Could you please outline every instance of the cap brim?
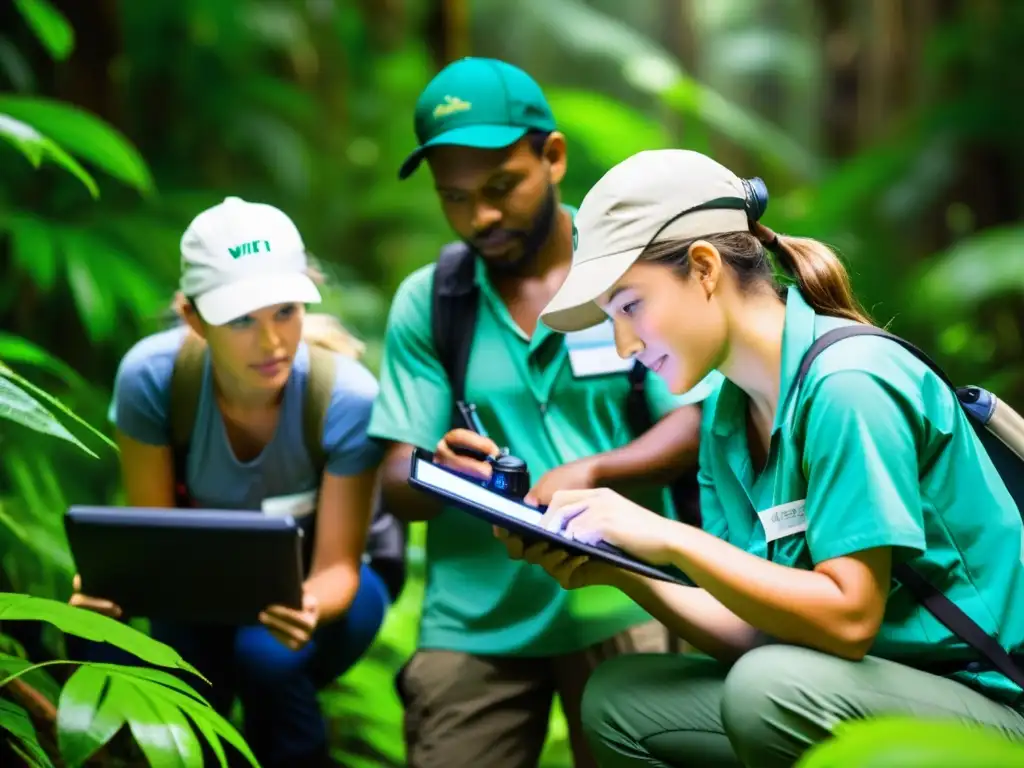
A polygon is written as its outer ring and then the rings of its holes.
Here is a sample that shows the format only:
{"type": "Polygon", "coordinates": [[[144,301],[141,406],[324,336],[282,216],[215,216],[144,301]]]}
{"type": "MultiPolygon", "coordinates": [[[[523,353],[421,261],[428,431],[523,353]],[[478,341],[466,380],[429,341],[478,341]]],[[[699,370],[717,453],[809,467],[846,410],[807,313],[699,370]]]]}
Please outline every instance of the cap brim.
{"type": "Polygon", "coordinates": [[[312,279],[303,273],[265,274],[237,281],[212,290],[195,298],[195,304],[200,316],[211,325],[222,325],[260,309],[276,305],[294,303],[313,304],[322,302],[321,294],[312,279]]]}
{"type": "Polygon", "coordinates": [[[574,264],[563,284],[541,314],[541,321],[555,331],[566,333],[583,330],[599,324],[607,319],[607,315],[595,302],[601,295],[609,290],[629,269],[638,259],[645,248],[635,248],[621,253],[598,257],[574,264]]]}
{"type": "Polygon", "coordinates": [[[411,153],[402,165],[399,172],[399,179],[403,180],[411,175],[419,166],[429,148],[437,146],[459,146],[482,149],[498,149],[510,146],[524,136],[529,129],[521,126],[493,125],[480,124],[460,127],[442,133],[426,142],[411,153]]]}

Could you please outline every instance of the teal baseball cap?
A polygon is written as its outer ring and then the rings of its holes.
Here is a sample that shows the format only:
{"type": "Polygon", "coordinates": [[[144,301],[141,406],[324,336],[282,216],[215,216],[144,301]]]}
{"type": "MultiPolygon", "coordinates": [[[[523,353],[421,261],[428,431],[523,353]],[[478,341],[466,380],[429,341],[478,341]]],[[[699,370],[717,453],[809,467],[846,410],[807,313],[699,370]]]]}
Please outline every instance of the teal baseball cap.
{"type": "Polygon", "coordinates": [[[451,145],[487,149],[500,149],[511,145],[520,139],[530,130],[555,131],[554,117],[540,86],[527,73],[517,67],[496,59],[468,57],[449,64],[430,81],[418,98],[414,116],[415,132],[419,145],[403,163],[399,172],[399,179],[405,179],[418,168],[427,150],[432,146],[451,145]]]}

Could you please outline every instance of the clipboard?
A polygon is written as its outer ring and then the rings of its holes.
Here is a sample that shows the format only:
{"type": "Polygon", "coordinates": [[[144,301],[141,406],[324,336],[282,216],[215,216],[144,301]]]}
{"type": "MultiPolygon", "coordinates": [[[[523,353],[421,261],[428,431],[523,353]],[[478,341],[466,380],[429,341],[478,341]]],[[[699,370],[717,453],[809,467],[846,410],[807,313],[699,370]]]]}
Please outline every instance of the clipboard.
{"type": "Polygon", "coordinates": [[[302,552],[303,530],[292,516],[271,516],[251,511],[123,507],[71,506],[65,517],[65,527],[84,593],[114,601],[126,615],[198,624],[239,625],[256,624],[259,612],[272,603],[298,609],[302,607],[303,557],[302,552]]]}
{"type": "Polygon", "coordinates": [[[433,463],[433,454],[417,447],[412,454],[409,476],[409,485],[441,500],[447,505],[457,508],[479,519],[518,534],[528,541],[544,540],[558,548],[596,559],[643,576],[671,583],[693,586],[683,575],[674,575],[667,569],[663,569],[637,559],[619,548],[603,543],[593,545],[577,541],[540,527],[539,522],[546,508],[534,507],[495,492],[483,486],[478,480],[433,463]]]}

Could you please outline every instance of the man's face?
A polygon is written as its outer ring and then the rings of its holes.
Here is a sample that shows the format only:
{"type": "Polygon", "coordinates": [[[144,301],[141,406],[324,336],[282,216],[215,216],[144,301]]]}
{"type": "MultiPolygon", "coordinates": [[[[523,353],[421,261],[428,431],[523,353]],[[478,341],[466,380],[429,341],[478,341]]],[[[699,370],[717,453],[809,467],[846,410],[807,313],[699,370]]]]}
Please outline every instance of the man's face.
{"type": "Polygon", "coordinates": [[[477,252],[492,269],[504,272],[516,272],[530,262],[547,239],[554,225],[557,202],[555,188],[564,172],[564,144],[559,134],[553,134],[540,157],[525,138],[505,150],[488,150],[454,146],[441,146],[431,150],[428,159],[446,218],[458,236],[477,252]]]}

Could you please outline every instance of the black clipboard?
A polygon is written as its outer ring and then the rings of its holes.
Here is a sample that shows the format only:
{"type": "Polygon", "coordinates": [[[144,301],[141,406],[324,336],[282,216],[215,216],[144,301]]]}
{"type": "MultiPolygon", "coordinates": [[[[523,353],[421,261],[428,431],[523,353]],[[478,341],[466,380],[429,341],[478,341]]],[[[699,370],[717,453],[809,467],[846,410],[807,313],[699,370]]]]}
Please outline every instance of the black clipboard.
{"type": "Polygon", "coordinates": [[[125,615],[180,622],[239,626],[258,623],[259,612],[273,603],[301,610],[303,591],[302,529],[291,516],[274,517],[258,512],[228,510],[71,506],[65,517],[65,529],[85,594],[110,600],[120,606],[125,615]]]}
{"type": "Polygon", "coordinates": [[[488,489],[475,479],[433,463],[433,454],[417,447],[412,455],[408,482],[411,486],[471,515],[489,523],[518,534],[528,541],[544,540],[561,549],[598,559],[640,575],[663,581],[688,586],[692,585],[682,577],[637,559],[620,549],[606,544],[593,545],[573,540],[540,527],[536,524],[546,508],[531,506],[488,489]]]}

